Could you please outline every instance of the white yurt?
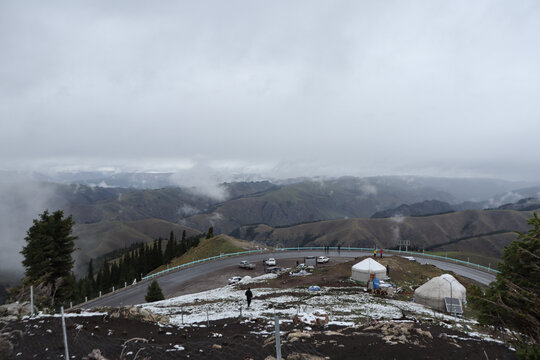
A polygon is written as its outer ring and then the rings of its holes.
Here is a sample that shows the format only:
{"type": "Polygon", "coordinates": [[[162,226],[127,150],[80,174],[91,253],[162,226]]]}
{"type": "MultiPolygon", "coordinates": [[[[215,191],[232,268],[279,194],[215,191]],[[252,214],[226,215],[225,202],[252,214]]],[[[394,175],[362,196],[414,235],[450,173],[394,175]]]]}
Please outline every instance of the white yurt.
{"type": "Polygon", "coordinates": [[[370,274],[375,274],[375,277],[382,279],[386,279],[386,267],[371,258],[366,258],[366,259],[352,266],[352,272],[351,279],[362,282],[367,282],[370,278],[370,274]]]}
{"type": "Polygon", "coordinates": [[[444,274],[440,276],[433,278],[415,290],[414,301],[440,311],[446,311],[444,299],[446,297],[450,298],[451,297],[461,299],[463,305],[466,303],[466,288],[450,274],[444,274]]]}

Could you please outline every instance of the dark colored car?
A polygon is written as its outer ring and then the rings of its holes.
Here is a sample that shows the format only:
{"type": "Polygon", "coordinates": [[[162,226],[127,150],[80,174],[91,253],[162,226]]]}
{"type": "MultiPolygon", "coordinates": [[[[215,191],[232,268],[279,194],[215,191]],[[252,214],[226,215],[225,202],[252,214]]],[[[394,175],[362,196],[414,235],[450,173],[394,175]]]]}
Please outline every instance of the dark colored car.
{"type": "Polygon", "coordinates": [[[265,268],[265,273],[279,273],[285,270],[284,268],[275,266],[273,267],[269,267],[265,268]]]}

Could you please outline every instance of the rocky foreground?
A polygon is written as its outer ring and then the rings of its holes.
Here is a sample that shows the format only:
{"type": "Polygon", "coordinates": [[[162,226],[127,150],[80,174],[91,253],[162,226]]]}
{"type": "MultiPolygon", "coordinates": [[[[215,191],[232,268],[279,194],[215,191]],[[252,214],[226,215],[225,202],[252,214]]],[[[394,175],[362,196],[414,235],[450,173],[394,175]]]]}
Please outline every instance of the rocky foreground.
{"type": "MultiPolygon", "coordinates": [[[[276,356],[275,322],[268,319],[225,319],[181,326],[162,324],[148,320],[165,319],[144,309],[124,308],[96,314],[87,313],[71,314],[66,319],[69,352],[72,359],[173,359],[181,358],[198,359],[271,359],[276,356]]],[[[451,324],[436,324],[432,321],[400,319],[351,324],[329,324],[327,314],[298,314],[291,319],[280,319],[280,337],[283,359],[351,359],[355,358],[382,359],[515,359],[514,352],[500,341],[484,341],[453,329],[451,324]]],[[[57,359],[63,357],[64,352],[61,323],[61,318],[48,316],[9,322],[2,329],[2,337],[9,340],[13,347],[10,355],[1,357],[7,359],[57,359]]]]}
{"type": "MultiPolygon", "coordinates": [[[[456,318],[415,303],[367,293],[364,288],[343,279],[332,279],[332,283],[343,283],[341,287],[322,286],[319,291],[309,291],[307,285],[313,283],[324,284],[324,279],[314,274],[303,278],[303,284],[297,276],[268,274],[251,279],[248,275],[237,284],[184,295],[153,303],[127,307],[94,309],[92,313],[80,309],[66,314],[68,346],[71,359],[197,359],[271,359],[276,356],[275,315],[279,317],[281,350],[284,359],[491,359],[515,359],[515,352],[503,336],[480,326],[471,318],[456,318]],[[246,308],[244,291],[250,286],[255,296],[250,307],[246,308]]],[[[9,307],[11,312],[0,326],[0,359],[62,359],[65,353],[60,316],[40,315],[33,318],[27,317],[29,306],[9,307]]]]}

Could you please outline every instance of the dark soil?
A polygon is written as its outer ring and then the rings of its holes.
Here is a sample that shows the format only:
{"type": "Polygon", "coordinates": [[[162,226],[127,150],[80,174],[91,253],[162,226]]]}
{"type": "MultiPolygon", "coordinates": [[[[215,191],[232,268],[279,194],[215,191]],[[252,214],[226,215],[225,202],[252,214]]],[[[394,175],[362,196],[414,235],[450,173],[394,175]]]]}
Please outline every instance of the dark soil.
{"type": "MultiPolygon", "coordinates": [[[[96,348],[108,359],[135,359],[138,352],[138,359],[263,359],[276,353],[273,321],[259,319],[254,321],[234,319],[223,320],[191,326],[182,327],[172,326],[161,327],[156,324],[121,318],[112,318],[107,316],[66,318],[69,353],[72,359],[81,359],[96,348]],[[139,339],[126,343],[130,339],[139,339]]],[[[315,355],[330,359],[487,359],[515,359],[515,353],[501,344],[476,340],[465,340],[451,337],[456,335],[463,339],[471,336],[428,323],[411,323],[413,327],[429,331],[433,337],[414,335],[409,336],[407,344],[388,345],[382,338],[383,334],[377,329],[365,330],[373,323],[348,328],[318,325],[309,327],[303,324],[296,325],[290,322],[280,324],[283,359],[294,353],[302,353],[315,355]],[[288,338],[288,333],[301,330],[309,332],[312,336],[294,341],[288,338]]],[[[60,318],[45,318],[9,323],[9,329],[22,331],[22,337],[17,338],[13,355],[8,359],[57,359],[63,357],[64,351],[60,318]]]]}

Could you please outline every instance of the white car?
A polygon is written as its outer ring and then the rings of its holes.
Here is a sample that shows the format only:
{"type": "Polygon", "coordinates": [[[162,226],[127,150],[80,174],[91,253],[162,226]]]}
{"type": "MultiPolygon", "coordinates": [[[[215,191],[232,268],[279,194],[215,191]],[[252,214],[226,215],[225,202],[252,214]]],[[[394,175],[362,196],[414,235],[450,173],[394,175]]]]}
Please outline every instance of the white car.
{"type": "Polygon", "coordinates": [[[329,258],[325,256],[319,256],[317,259],[317,263],[324,264],[322,263],[327,263],[329,260],[329,258]]]}
{"type": "Polygon", "coordinates": [[[242,277],[238,276],[234,276],[229,279],[228,280],[229,284],[233,284],[238,282],[242,280],[242,277]]]}
{"type": "Polygon", "coordinates": [[[265,263],[268,266],[275,266],[276,264],[276,260],[274,258],[270,258],[266,260],[265,263]]]}

